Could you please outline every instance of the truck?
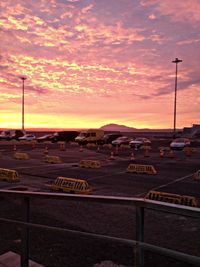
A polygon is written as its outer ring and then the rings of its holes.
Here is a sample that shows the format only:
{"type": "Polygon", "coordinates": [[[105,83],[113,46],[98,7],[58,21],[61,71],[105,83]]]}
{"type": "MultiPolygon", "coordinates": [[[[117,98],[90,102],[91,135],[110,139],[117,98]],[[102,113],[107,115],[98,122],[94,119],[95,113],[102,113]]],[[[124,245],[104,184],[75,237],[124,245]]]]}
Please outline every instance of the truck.
{"type": "Polygon", "coordinates": [[[78,136],[79,132],[77,131],[61,131],[59,132],[55,132],[50,138],[51,142],[54,143],[59,142],[57,141],[72,142],[76,140],[74,139],[78,136]]]}
{"type": "Polygon", "coordinates": [[[89,129],[85,131],[81,131],[79,135],[75,138],[75,142],[76,142],[80,145],[85,145],[89,143],[101,144],[103,139],[104,133],[104,131],[100,129],[89,129]]]}

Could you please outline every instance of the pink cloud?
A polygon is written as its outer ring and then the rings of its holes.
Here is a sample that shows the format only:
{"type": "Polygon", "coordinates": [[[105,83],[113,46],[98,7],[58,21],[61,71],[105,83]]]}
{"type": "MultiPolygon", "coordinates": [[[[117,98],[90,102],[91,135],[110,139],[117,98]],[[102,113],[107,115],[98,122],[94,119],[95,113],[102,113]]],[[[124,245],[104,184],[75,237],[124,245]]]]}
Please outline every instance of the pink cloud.
{"type": "Polygon", "coordinates": [[[190,0],[178,1],[164,0],[166,1],[158,0],[142,0],[141,3],[143,6],[147,6],[152,5],[155,11],[156,11],[162,15],[169,16],[171,20],[184,22],[186,21],[191,23],[200,21],[200,11],[199,13],[200,8],[200,4],[199,0],[190,0]]]}
{"type": "Polygon", "coordinates": [[[175,67],[171,62],[176,56],[184,60],[179,69],[178,82],[178,111],[182,113],[184,118],[177,122],[179,126],[188,123],[189,117],[194,123],[199,117],[198,105],[199,99],[199,63],[200,57],[198,45],[199,41],[198,29],[199,19],[197,12],[199,6],[197,1],[162,1],[154,0],[135,2],[131,0],[121,1],[85,1],[58,1],[54,0],[26,1],[14,3],[9,0],[0,4],[3,11],[0,21],[1,31],[1,73],[0,84],[1,88],[0,98],[1,110],[0,127],[2,117],[6,118],[2,124],[20,117],[21,107],[21,81],[18,76],[26,75],[25,89],[26,111],[35,124],[39,125],[47,121],[51,126],[57,118],[60,125],[67,123],[91,123],[92,126],[106,122],[123,122],[136,127],[147,126],[158,127],[169,127],[172,123],[174,92],[174,75],[175,67]],[[6,114],[12,115],[17,114],[14,119],[6,114]],[[187,107],[193,103],[192,109],[187,107]],[[191,110],[191,119],[188,111],[191,110]],[[186,24],[185,20],[191,22],[186,24]]]}

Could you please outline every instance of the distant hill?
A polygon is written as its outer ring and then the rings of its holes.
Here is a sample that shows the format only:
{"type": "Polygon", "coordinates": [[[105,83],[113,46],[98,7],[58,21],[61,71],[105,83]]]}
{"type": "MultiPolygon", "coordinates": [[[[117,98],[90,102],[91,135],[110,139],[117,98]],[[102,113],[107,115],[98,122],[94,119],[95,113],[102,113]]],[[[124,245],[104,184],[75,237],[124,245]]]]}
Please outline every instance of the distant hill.
{"type": "Polygon", "coordinates": [[[114,123],[112,124],[108,124],[101,127],[99,128],[105,131],[112,131],[129,132],[170,132],[173,130],[169,129],[150,129],[146,128],[142,129],[138,129],[133,127],[127,127],[129,126],[114,124],[114,123]]]}
{"type": "Polygon", "coordinates": [[[122,125],[114,124],[109,124],[105,125],[99,128],[105,131],[115,131],[126,132],[130,132],[137,131],[137,129],[135,128],[130,127],[122,125]]]}

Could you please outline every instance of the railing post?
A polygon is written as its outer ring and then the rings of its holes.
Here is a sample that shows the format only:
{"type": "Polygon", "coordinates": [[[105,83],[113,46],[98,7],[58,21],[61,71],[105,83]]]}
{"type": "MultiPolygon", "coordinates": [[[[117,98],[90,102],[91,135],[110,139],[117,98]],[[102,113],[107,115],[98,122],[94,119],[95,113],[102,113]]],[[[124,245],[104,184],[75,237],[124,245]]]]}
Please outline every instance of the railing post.
{"type": "Polygon", "coordinates": [[[144,252],[142,248],[140,247],[139,242],[143,242],[144,240],[144,208],[142,207],[136,207],[136,240],[137,242],[135,250],[135,267],[144,267],[144,252]]]}
{"type": "MultiPolygon", "coordinates": [[[[28,267],[29,265],[29,228],[25,226],[23,228],[22,226],[21,241],[21,267],[28,267]]],[[[23,200],[22,206],[23,212],[23,218],[22,218],[24,222],[28,223],[30,219],[30,201],[28,197],[24,197],[23,200]]]]}

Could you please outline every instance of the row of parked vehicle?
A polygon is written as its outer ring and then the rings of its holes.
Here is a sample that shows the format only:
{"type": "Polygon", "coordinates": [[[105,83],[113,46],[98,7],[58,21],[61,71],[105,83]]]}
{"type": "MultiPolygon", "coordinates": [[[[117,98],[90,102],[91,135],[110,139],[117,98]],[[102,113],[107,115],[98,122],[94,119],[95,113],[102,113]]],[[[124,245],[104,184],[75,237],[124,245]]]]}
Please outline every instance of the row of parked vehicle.
{"type": "MultiPolygon", "coordinates": [[[[147,138],[140,137],[133,139],[130,140],[130,138],[126,136],[120,136],[122,137],[118,137],[116,140],[112,141],[112,145],[115,146],[119,146],[123,144],[127,144],[128,145],[132,148],[138,148],[144,145],[150,146],[151,145],[151,141],[147,138]]],[[[189,147],[191,144],[190,140],[187,138],[176,138],[169,145],[172,150],[181,150],[185,148],[185,147],[189,147]]]]}
{"type": "Polygon", "coordinates": [[[21,130],[4,130],[6,131],[2,131],[0,135],[0,140],[4,140],[8,141],[13,140],[19,140],[19,138],[23,137],[26,133],[25,131],[21,130]]]}
{"type": "Polygon", "coordinates": [[[7,131],[2,131],[0,135],[0,140],[4,140],[8,141],[12,140],[16,140],[20,141],[25,140],[30,141],[35,140],[38,142],[50,141],[53,142],[64,141],[68,142],[70,141],[74,141],[77,136],[78,136],[79,132],[77,131],[64,131],[56,132],[53,134],[46,134],[42,136],[36,138],[35,134],[27,133],[23,130],[5,130],[7,131]]]}
{"type": "MultiPolygon", "coordinates": [[[[128,136],[124,136],[121,132],[116,132],[105,134],[103,130],[99,129],[90,129],[88,130],[79,132],[77,131],[62,131],[56,132],[52,134],[46,134],[42,136],[36,138],[36,135],[20,130],[11,130],[3,131],[0,135],[0,140],[12,140],[14,139],[20,141],[25,140],[30,141],[35,140],[40,143],[40,142],[49,141],[53,143],[60,141],[71,142],[75,141],[80,145],[85,145],[89,143],[104,144],[112,144],[113,146],[128,145],[132,148],[139,147],[142,145],[151,145],[151,141],[147,138],[143,137],[139,137],[134,139],[128,136]]],[[[186,138],[178,138],[173,140],[170,144],[171,149],[182,149],[185,147],[190,146],[190,140],[186,138]]]]}

